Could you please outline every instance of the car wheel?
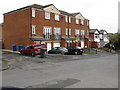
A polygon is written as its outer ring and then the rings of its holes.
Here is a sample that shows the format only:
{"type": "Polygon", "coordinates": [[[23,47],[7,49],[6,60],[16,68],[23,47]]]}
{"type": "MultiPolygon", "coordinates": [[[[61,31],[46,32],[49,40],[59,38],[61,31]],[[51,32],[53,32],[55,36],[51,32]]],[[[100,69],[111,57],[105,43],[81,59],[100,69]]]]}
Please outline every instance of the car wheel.
{"type": "Polygon", "coordinates": [[[34,58],[35,54],[33,51],[31,54],[34,58]]]}
{"type": "Polygon", "coordinates": [[[77,53],[79,52],[75,52],[75,55],[79,54],[77,53]]]}

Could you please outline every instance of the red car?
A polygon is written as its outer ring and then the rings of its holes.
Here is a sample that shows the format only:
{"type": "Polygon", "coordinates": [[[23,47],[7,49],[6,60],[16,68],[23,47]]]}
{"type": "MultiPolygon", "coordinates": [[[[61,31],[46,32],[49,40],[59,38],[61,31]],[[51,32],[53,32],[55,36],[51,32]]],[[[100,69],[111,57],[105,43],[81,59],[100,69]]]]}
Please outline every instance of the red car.
{"type": "Polygon", "coordinates": [[[43,45],[39,44],[30,44],[32,45],[28,45],[24,48],[20,50],[20,53],[23,54],[29,54],[33,56],[38,55],[40,55],[40,52],[41,48],[46,48],[46,45],[42,44],[43,45]]]}

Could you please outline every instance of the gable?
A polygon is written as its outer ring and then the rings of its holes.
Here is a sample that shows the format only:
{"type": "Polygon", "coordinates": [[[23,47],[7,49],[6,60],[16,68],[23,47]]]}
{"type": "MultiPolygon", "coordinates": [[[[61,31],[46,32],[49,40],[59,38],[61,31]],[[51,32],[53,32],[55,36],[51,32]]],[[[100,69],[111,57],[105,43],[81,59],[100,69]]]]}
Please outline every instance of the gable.
{"type": "Polygon", "coordinates": [[[56,14],[60,14],[59,10],[53,5],[47,7],[46,8],[45,6],[44,11],[49,12],[55,13],[56,14]]]}
{"type": "Polygon", "coordinates": [[[104,30],[104,34],[107,34],[106,30],[105,32],[104,30]]]}
{"type": "Polygon", "coordinates": [[[84,20],[84,17],[80,14],[79,14],[75,16],[77,19],[81,19],[84,20]]]}
{"type": "Polygon", "coordinates": [[[99,34],[99,33],[96,29],[95,34],[99,34]]]}

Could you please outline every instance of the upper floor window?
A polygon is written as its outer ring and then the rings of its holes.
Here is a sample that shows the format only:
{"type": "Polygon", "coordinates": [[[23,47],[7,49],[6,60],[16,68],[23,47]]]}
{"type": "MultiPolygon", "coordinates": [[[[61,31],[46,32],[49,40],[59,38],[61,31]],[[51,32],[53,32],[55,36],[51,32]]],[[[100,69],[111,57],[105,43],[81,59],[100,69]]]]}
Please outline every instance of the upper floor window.
{"type": "Polygon", "coordinates": [[[32,9],[32,17],[35,17],[35,9],[32,9]]]}
{"type": "Polygon", "coordinates": [[[69,17],[69,23],[71,23],[71,17],[69,17]]]}
{"type": "Polygon", "coordinates": [[[69,35],[71,35],[71,28],[69,28],[69,35]]]}
{"type": "Polygon", "coordinates": [[[60,39],[60,35],[61,33],[60,28],[54,28],[54,39],[58,39],[56,40],[60,39]]]}
{"type": "Polygon", "coordinates": [[[61,33],[60,28],[54,28],[54,35],[60,35],[61,33]]]}
{"type": "Polygon", "coordinates": [[[55,14],[55,20],[58,21],[59,21],[59,15],[57,14],[55,14]]]}
{"type": "Polygon", "coordinates": [[[68,22],[68,16],[66,16],[65,19],[66,22],[68,22]]]}
{"type": "Polygon", "coordinates": [[[75,29],[75,35],[78,36],[79,36],[80,33],[78,29],[75,29]]]}
{"type": "Polygon", "coordinates": [[[68,32],[70,36],[71,34],[71,28],[67,29],[69,28],[66,28],[66,35],[68,35],[68,32]]]}
{"type": "Polygon", "coordinates": [[[36,34],[35,33],[36,28],[35,25],[32,25],[32,34],[36,34]]]}
{"type": "Polygon", "coordinates": [[[50,12],[45,12],[45,19],[50,19],[50,12]]]}
{"type": "Polygon", "coordinates": [[[76,19],[76,24],[79,24],[79,19],[76,19]]]}
{"type": "Polygon", "coordinates": [[[81,20],[81,24],[84,25],[84,20],[81,20]]]}
{"type": "Polygon", "coordinates": [[[52,31],[51,27],[44,27],[44,32],[43,30],[44,34],[44,38],[47,39],[51,39],[52,31]]]}
{"type": "Polygon", "coordinates": [[[85,31],[83,30],[81,30],[81,36],[84,36],[85,35],[85,31]]]}
{"type": "Polygon", "coordinates": [[[97,34],[95,34],[95,38],[99,38],[99,35],[97,34]]]}

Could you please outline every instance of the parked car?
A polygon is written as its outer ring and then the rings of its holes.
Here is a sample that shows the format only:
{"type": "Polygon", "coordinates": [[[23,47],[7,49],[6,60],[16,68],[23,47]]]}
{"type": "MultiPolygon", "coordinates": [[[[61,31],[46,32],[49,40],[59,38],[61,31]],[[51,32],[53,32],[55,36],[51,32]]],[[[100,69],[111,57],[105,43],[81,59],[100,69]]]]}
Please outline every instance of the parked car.
{"type": "Polygon", "coordinates": [[[24,48],[20,50],[20,53],[23,54],[29,54],[33,56],[38,55],[40,55],[40,52],[41,48],[45,48],[45,45],[37,44],[30,44],[32,45],[28,45],[24,48]]]}
{"type": "Polygon", "coordinates": [[[83,48],[82,48],[78,46],[74,46],[72,47],[68,47],[68,52],[69,54],[73,54],[82,55],[83,51],[83,48]]]}
{"type": "Polygon", "coordinates": [[[54,47],[56,48],[52,48],[52,49],[48,51],[48,54],[64,54],[68,52],[68,49],[64,47],[54,47]]]}

